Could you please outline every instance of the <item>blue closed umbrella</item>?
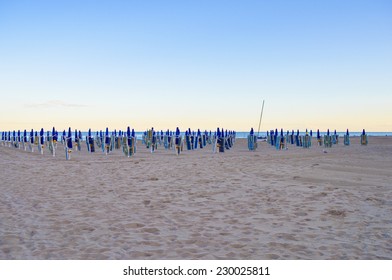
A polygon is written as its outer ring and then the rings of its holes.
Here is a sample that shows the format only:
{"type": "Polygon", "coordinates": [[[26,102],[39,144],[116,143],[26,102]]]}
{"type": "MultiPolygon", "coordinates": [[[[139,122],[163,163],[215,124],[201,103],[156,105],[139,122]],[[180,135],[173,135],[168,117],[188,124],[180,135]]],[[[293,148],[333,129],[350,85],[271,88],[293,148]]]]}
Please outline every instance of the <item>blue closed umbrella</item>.
{"type": "Polygon", "coordinates": [[[349,131],[347,128],[346,133],[344,136],[344,145],[346,146],[350,145],[350,142],[349,131]]]}
{"type": "Polygon", "coordinates": [[[105,143],[106,145],[110,145],[110,141],[109,132],[108,128],[106,128],[105,135],[105,143]]]}
{"type": "Polygon", "coordinates": [[[41,128],[40,135],[40,144],[43,145],[44,145],[44,132],[43,128],[41,128]]]}
{"type": "Polygon", "coordinates": [[[175,144],[176,154],[179,155],[181,151],[181,143],[180,132],[179,127],[176,127],[175,136],[175,144]]]}
{"type": "Polygon", "coordinates": [[[127,138],[127,142],[128,146],[131,146],[132,145],[131,132],[130,128],[128,125],[126,134],[127,138]]]}
{"type": "Polygon", "coordinates": [[[274,139],[274,145],[276,145],[276,141],[278,140],[278,130],[279,129],[275,128],[274,139]]]}
{"type": "Polygon", "coordinates": [[[53,127],[52,132],[53,141],[56,142],[57,142],[58,138],[58,134],[56,130],[55,131],[55,127],[53,127]]]}
{"type": "Polygon", "coordinates": [[[34,133],[33,129],[31,129],[30,134],[30,143],[32,143],[33,145],[34,141],[34,133]]]}
{"type": "Polygon", "coordinates": [[[69,127],[67,139],[67,145],[68,149],[72,149],[73,146],[72,141],[72,135],[71,128],[69,127]]]}

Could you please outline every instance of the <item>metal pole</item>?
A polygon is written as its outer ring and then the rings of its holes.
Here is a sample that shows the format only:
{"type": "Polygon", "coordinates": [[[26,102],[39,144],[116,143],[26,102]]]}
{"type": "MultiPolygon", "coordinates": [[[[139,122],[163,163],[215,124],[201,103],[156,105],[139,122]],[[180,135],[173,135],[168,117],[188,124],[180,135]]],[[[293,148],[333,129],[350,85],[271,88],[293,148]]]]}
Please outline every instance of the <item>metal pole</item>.
{"type": "Polygon", "coordinates": [[[264,101],[263,99],[261,113],[259,123],[257,136],[259,137],[259,133],[262,119],[264,105],[264,101]]]}

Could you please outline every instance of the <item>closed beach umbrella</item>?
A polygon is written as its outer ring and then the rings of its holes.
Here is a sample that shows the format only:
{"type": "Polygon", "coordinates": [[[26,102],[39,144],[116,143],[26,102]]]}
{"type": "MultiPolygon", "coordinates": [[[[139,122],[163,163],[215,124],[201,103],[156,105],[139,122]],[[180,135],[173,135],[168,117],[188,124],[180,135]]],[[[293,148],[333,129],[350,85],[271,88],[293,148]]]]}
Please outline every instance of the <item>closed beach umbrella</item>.
{"type": "Polygon", "coordinates": [[[31,129],[30,134],[30,143],[32,143],[33,145],[34,141],[34,133],[33,129],[31,129]]]}
{"type": "Polygon", "coordinates": [[[175,136],[175,142],[177,154],[177,156],[180,152],[180,131],[178,127],[176,127],[175,136]]]}
{"type": "Polygon", "coordinates": [[[106,127],[105,136],[105,144],[108,145],[110,144],[110,140],[108,127],[107,129],[106,127]]]}
{"type": "Polygon", "coordinates": [[[344,145],[348,146],[349,144],[350,146],[349,131],[347,128],[346,133],[344,136],[344,145]]]}
{"type": "Polygon", "coordinates": [[[317,139],[320,139],[321,136],[320,135],[319,129],[317,129],[317,139]]]}
{"type": "Polygon", "coordinates": [[[43,145],[44,143],[44,132],[43,128],[41,128],[40,135],[40,144],[43,145]]]}
{"type": "Polygon", "coordinates": [[[367,134],[365,133],[365,129],[363,129],[362,135],[363,135],[367,134]]]}
{"type": "Polygon", "coordinates": [[[132,142],[131,135],[131,131],[129,126],[128,125],[126,133],[127,139],[127,145],[130,146],[131,146],[132,142]]]}
{"type": "Polygon", "coordinates": [[[327,136],[331,135],[330,134],[329,128],[327,131],[327,136]]]}
{"type": "Polygon", "coordinates": [[[56,129],[55,131],[55,127],[53,127],[52,130],[52,137],[54,142],[57,142],[58,138],[58,135],[56,129]]]}
{"type": "Polygon", "coordinates": [[[23,133],[23,142],[27,143],[28,142],[27,139],[27,133],[26,128],[23,133]]]}
{"type": "Polygon", "coordinates": [[[70,149],[72,149],[72,134],[71,129],[69,126],[67,141],[67,147],[70,149]]]}
{"type": "Polygon", "coordinates": [[[109,132],[109,128],[106,128],[105,135],[105,144],[106,148],[105,146],[106,149],[105,150],[106,154],[108,154],[110,149],[110,139],[109,132]]]}

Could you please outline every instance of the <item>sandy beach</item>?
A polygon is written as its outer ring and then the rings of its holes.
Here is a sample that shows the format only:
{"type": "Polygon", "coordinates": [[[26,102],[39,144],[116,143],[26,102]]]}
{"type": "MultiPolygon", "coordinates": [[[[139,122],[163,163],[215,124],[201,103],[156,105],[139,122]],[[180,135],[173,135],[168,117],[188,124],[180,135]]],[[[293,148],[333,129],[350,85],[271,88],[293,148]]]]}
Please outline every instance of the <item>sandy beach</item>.
{"type": "Polygon", "coordinates": [[[73,152],[71,161],[66,161],[61,147],[56,157],[52,157],[47,149],[42,155],[0,145],[0,259],[235,259],[392,259],[392,137],[370,137],[368,146],[360,146],[357,137],[351,139],[351,146],[343,146],[342,142],[328,149],[314,145],[309,150],[289,145],[289,150],[277,151],[263,141],[255,152],[247,151],[246,139],[238,139],[233,149],[220,154],[212,154],[211,146],[195,151],[185,151],[179,156],[161,147],[152,155],[139,141],[136,156],[127,159],[118,149],[108,156],[100,152],[88,154],[84,144],[81,152],[73,152]]]}

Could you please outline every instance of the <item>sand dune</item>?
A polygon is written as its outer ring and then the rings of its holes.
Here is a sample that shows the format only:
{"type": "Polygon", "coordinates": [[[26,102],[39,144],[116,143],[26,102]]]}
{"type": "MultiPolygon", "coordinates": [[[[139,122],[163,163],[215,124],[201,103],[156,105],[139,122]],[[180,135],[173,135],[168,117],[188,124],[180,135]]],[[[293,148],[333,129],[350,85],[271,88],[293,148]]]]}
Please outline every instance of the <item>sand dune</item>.
{"type": "Polygon", "coordinates": [[[368,146],[360,146],[358,138],[352,138],[352,146],[346,147],[340,144],[329,149],[314,146],[308,150],[291,146],[286,151],[277,151],[263,142],[255,152],[249,152],[244,139],[239,139],[233,149],[221,154],[212,154],[210,146],[202,150],[185,152],[178,157],[171,151],[160,148],[153,155],[139,143],[136,155],[131,158],[124,157],[119,150],[107,156],[99,152],[88,154],[85,148],[80,152],[72,152],[72,161],[66,161],[61,149],[54,159],[46,149],[44,156],[0,145],[0,259],[392,259],[392,137],[370,137],[368,146]]]}

